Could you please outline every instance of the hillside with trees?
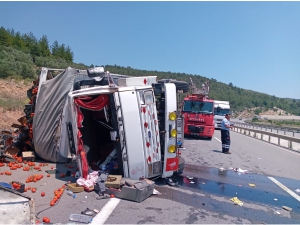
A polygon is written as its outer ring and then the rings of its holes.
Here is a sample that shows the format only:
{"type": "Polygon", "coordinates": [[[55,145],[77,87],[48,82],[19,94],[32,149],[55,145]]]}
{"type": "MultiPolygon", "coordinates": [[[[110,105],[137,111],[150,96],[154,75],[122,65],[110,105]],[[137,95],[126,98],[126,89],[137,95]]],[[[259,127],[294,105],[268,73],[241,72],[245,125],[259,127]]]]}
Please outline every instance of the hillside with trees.
{"type": "MultiPolygon", "coordinates": [[[[93,67],[93,65],[88,66],[81,63],[73,63],[74,55],[70,47],[55,41],[50,45],[46,35],[44,35],[39,39],[34,36],[33,33],[24,34],[0,27],[0,79],[10,78],[19,79],[36,79],[40,71],[40,67],[62,68],[73,67],[79,69],[85,69],[89,67],[93,67]]],[[[209,80],[210,86],[210,98],[220,100],[230,101],[231,107],[233,111],[240,111],[251,108],[256,108],[256,114],[276,107],[282,109],[291,114],[300,116],[300,99],[280,98],[266,94],[240,88],[235,86],[231,83],[227,84],[220,82],[215,79],[210,79],[203,76],[192,74],[168,72],[141,70],[132,68],[128,65],[127,67],[115,65],[102,65],[104,68],[112,73],[134,76],[156,76],[160,79],[175,79],[190,82],[190,77],[198,87],[205,81],[209,80]]]]}

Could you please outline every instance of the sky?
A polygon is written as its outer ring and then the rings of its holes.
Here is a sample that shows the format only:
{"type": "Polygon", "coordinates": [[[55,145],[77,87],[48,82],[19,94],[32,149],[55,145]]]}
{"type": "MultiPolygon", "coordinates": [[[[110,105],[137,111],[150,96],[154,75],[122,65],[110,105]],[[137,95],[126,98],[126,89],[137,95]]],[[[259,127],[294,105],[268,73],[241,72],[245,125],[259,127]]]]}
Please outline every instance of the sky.
{"type": "Polygon", "coordinates": [[[13,29],[23,34],[32,32],[38,40],[45,34],[48,38],[50,46],[56,40],[61,44],[69,46],[74,54],[74,62],[89,65],[115,65],[144,70],[151,70],[199,75],[227,84],[231,83],[238,87],[280,97],[300,99],[300,2],[279,2],[275,1],[265,2],[254,1],[250,2],[238,1],[225,2],[205,1],[127,1],[99,1],[79,2],[75,1],[59,2],[40,2],[36,1],[26,2],[0,2],[0,25],[6,29],[13,29]]]}

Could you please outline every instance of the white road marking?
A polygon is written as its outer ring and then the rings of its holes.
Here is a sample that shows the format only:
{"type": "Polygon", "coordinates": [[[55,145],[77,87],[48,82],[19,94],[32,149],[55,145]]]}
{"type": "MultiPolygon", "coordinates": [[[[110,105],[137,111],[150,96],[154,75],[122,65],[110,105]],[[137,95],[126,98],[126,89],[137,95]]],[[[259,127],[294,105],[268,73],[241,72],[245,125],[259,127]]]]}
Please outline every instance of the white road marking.
{"type": "Polygon", "coordinates": [[[213,137],[220,142],[222,141],[218,139],[219,138],[213,137]]]}
{"type": "Polygon", "coordinates": [[[300,196],[299,196],[292,191],[281,183],[274,178],[272,177],[268,177],[268,178],[284,190],[293,197],[300,202],[300,196]]]}
{"type": "Polygon", "coordinates": [[[121,200],[117,198],[111,198],[102,209],[99,213],[95,216],[90,224],[104,224],[105,222],[116,207],[119,203],[121,200]]]}

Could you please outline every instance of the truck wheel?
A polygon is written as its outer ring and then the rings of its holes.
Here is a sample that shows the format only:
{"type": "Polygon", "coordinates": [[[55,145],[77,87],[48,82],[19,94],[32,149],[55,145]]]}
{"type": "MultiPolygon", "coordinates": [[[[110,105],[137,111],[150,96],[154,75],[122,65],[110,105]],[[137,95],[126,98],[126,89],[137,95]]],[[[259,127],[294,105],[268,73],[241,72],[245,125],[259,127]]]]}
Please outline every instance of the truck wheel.
{"type": "Polygon", "coordinates": [[[183,93],[187,93],[189,90],[189,84],[187,82],[183,81],[178,81],[174,79],[162,79],[157,81],[159,82],[157,83],[174,83],[176,87],[176,91],[183,91],[183,93]]]}

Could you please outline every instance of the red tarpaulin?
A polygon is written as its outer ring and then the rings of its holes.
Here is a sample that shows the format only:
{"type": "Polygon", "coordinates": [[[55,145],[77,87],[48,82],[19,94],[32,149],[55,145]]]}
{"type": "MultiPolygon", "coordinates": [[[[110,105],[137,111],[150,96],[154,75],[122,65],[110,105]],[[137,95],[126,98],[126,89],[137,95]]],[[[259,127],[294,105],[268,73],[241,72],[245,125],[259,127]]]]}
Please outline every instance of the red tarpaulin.
{"type": "MultiPolygon", "coordinates": [[[[82,123],[84,119],[84,117],[80,109],[80,107],[90,110],[95,111],[99,111],[103,109],[106,105],[108,105],[109,100],[108,95],[100,95],[96,97],[92,96],[87,96],[75,98],[74,100],[77,107],[77,126],[78,128],[82,128],[82,123]]],[[[82,169],[82,176],[85,180],[86,179],[88,174],[88,164],[87,160],[86,153],[83,146],[82,135],[79,129],[78,130],[77,138],[78,142],[78,150],[77,155],[80,155],[81,159],[82,169]]]]}

